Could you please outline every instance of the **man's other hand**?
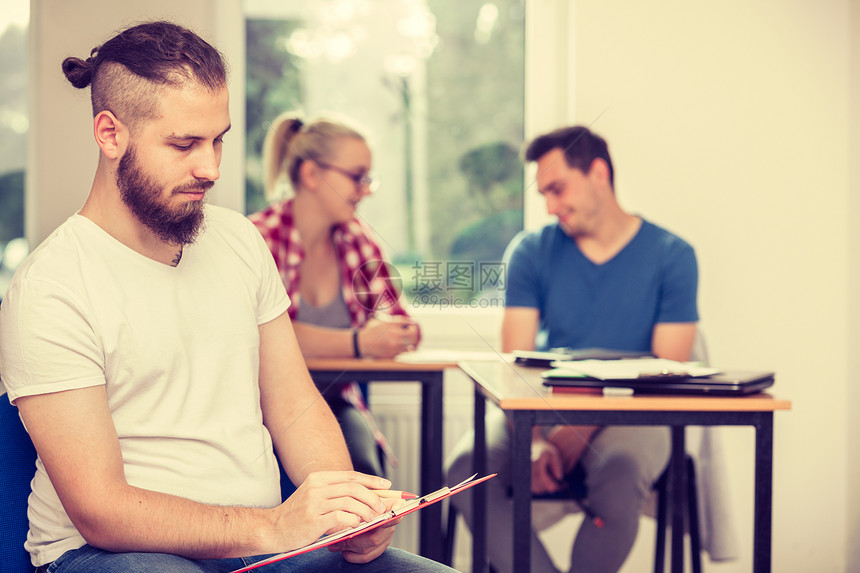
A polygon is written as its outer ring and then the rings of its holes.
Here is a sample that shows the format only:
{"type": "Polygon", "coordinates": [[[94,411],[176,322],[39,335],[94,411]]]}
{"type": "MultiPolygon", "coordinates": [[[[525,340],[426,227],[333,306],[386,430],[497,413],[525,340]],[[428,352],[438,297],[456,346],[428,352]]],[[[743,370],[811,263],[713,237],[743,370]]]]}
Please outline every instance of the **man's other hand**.
{"type": "Polygon", "coordinates": [[[551,443],[543,439],[533,439],[531,448],[532,492],[536,494],[554,493],[561,489],[561,481],[564,475],[562,457],[558,449],[551,443]]]}
{"type": "MultiPolygon", "coordinates": [[[[329,546],[329,551],[339,551],[346,561],[359,564],[368,563],[383,553],[390,543],[397,524],[399,524],[402,518],[398,518],[379,527],[350,539],[329,546]]],[[[403,501],[396,498],[396,500],[387,500],[387,510],[391,509],[393,505],[403,501]]]]}

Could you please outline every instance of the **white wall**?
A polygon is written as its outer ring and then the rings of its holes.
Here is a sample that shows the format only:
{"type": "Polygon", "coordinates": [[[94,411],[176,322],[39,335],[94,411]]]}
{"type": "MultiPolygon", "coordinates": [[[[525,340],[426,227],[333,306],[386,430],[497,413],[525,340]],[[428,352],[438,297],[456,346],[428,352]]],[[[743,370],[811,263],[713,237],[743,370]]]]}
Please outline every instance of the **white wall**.
{"type": "MultiPolygon", "coordinates": [[[[856,384],[857,374],[860,370],[860,353],[855,351],[860,345],[860,300],[851,294],[860,291],[860,225],[850,225],[849,278],[849,303],[848,372],[850,377],[847,382],[846,408],[848,419],[847,459],[848,465],[847,488],[847,571],[860,572],[860,490],[854,485],[860,482],[860,420],[854,411],[860,402],[860,385],[856,384]]],[[[850,24],[851,34],[849,63],[851,84],[849,92],[851,105],[849,121],[849,217],[860,213],[860,164],[857,160],[860,155],[860,106],[856,103],[860,97],[860,3],[855,0],[851,5],[850,24]]]]}
{"type": "MultiPolygon", "coordinates": [[[[230,63],[230,86],[242,86],[244,81],[244,30],[240,0],[152,0],[141,2],[106,0],[71,0],[67,1],[31,0],[30,33],[30,130],[28,138],[28,155],[26,217],[26,232],[31,245],[37,245],[56,227],[81,207],[89,191],[98,158],[98,149],[92,136],[92,115],[88,89],[77,90],[68,83],[61,71],[61,62],[68,56],[87,58],[91,49],[109,39],[117,32],[140,21],[155,19],[169,19],[193,28],[223,53],[230,63]]],[[[240,87],[232,89],[230,106],[232,127],[222,160],[222,177],[211,192],[212,202],[244,211],[244,92],[240,87]]]]}
{"type": "MultiPolygon", "coordinates": [[[[677,232],[695,245],[700,263],[700,309],[713,363],[722,367],[765,368],[777,371],[776,395],[793,400],[793,411],[775,415],[773,570],[778,572],[843,571],[846,566],[846,520],[857,521],[857,500],[847,507],[847,429],[850,238],[849,152],[849,1],[728,1],[715,3],[578,0],[575,33],[575,119],[607,137],[616,167],[616,188],[623,205],[677,232]]],[[[751,562],[752,432],[734,429],[725,433],[743,559],[709,571],[749,571],[751,562]]]]}

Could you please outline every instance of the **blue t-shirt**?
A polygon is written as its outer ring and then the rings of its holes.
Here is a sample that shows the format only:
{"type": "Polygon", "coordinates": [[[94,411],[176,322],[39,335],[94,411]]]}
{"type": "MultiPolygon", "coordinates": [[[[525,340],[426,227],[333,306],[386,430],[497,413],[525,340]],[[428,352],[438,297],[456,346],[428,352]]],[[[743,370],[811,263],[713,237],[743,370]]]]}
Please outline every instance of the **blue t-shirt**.
{"type": "Polygon", "coordinates": [[[539,333],[536,342],[536,349],[567,347],[576,349],[593,348],[650,352],[653,328],[656,323],[695,322],[699,319],[696,299],[698,278],[697,263],[693,248],[681,238],[643,219],[640,229],[630,242],[610,260],[598,265],[584,256],[573,239],[566,235],[557,223],[548,225],[537,232],[515,238],[511,245],[507,271],[506,306],[538,308],[540,315],[539,333]]]}

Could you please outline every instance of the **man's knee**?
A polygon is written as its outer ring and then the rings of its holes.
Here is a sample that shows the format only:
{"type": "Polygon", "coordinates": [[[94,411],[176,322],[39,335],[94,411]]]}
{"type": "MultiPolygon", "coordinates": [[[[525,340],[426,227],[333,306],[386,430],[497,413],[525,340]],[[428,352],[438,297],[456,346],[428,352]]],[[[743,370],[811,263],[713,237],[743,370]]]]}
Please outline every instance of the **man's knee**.
{"type": "Polygon", "coordinates": [[[664,427],[625,427],[605,427],[594,439],[583,462],[589,475],[598,471],[611,460],[622,466],[628,463],[633,464],[634,474],[650,484],[657,480],[667,464],[671,448],[669,430],[664,427]]]}
{"type": "Polygon", "coordinates": [[[589,476],[587,481],[589,505],[605,520],[639,517],[646,500],[651,494],[653,483],[651,473],[638,457],[617,453],[605,460],[598,471],[589,476]]]}

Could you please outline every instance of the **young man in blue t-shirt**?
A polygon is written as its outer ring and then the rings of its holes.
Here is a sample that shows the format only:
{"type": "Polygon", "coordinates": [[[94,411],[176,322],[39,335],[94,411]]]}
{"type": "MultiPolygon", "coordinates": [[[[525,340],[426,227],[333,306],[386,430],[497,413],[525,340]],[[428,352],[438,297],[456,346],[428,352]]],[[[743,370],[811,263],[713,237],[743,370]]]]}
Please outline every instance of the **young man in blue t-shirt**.
{"type": "MultiPolygon", "coordinates": [[[[675,235],[623,210],[615,196],[613,167],[605,140],[580,126],[560,129],[534,139],[525,150],[526,161],[537,161],[537,188],[557,222],[514,240],[508,250],[508,283],[502,329],[503,352],[561,347],[650,352],[658,357],[682,361],[688,359],[695,340],[698,317],[696,298],[698,275],[693,247],[675,235]]],[[[570,572],[618,572],[634,543],[640,515],[651,488],[667,463],[670,447],[667,427],[605,427],[557,426],[535,428],[532,445],[532,491],[537,494],[559,492],[572,472],[584,472],[587,491],[586,503],[602,519],[603,527],[584,519],[573,545],[570,572]]],[[[512,538],[512,508],[509,497],[510,433],[499,410],[488,423],[488,465],[501,476],[488,485],[488,520],[495,539],[512,538]]],[[[512,570],[512,552],[510,543],[491,544],[490,560],[500,573],[512,570]]],[[[553,572],[557,570],[534,533],[532,543],[532,572],[553,572]]],[[[450,476],[467,475],[473,463],[467,437],[451,463],[450,476]]],[[[468,498],[454,501],[471,524],[471,508],[468,498]]]]}

